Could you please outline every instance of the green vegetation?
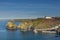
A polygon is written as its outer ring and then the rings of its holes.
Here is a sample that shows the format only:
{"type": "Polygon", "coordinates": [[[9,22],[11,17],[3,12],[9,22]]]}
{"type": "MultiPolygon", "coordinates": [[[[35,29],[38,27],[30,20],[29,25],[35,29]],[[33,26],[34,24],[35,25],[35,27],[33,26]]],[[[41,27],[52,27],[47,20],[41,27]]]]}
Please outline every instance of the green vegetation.
{"type": "Polygon", "coordinates": [[[60,25],[60,18],[56,18],[55,20],[55,18],[51,19],[39,18],[35,19],[28,19],[24,20],[26,19],[20,21],[22,25],[20,25],[21,30],[22,29],[24,28],[24,29],[28,28],[29,30],[30,25],[32,25],[30,26],[36,28],[34,29],[39,29],[50,28],[55,26],[60,25]],[[25,25],[25,23],[26,23],[26,24],[25,25]],[[24,26],[23,25],[24,23],[24,26]],[[27,27],[27,25],[28,25],[28,26],[27,27]]]}
{"type": "Polygon", "coordinates": [[[9,21],[7,27],[10,28],[11,26],[11,29],[16,28],[16,26],[13,22],[20,22],[20,23],[17,27],[19,29],[25,30],[24,31],[32,29],[30,28],[39,29],[45,29],[49,28],[60,25],[60,17],[54,17],[51,19],[42,18],[32,19],[14,19],[13,21],[9,21]]]}

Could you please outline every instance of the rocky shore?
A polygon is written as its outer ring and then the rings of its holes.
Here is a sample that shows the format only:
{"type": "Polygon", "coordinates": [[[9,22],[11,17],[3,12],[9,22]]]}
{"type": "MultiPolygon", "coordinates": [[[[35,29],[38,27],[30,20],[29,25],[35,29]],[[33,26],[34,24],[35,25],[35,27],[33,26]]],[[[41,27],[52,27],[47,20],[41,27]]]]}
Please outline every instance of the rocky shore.
{"type": "MultiPolygon", "coordinates": [[[[11,29],[13,28],[13,29],[17,29],[17,28],[23,31],[30,31],[30,30],[35,30],[35,29],[47,29],[47,28],[52,28],[52,27],[59,26],[60,25],[60,18],[59,17],[57,18],[57,17],[54,17],[52,18],[52,17],[47,17],[47,18],[37,18],[37,19],[14,19],[15,22],[20,22],[20,24],[16,27],[17,26],[11,23],[9,24],[8,22],[7,28],[9,29],[10,27],[12,27],[11,29]],[[10,24],[11,24],[12,26],[9,27],[10,24]],[[14,26],[13,25],[14,25],[14,26]],[[12,26],[13,26],[13,27],[12,26]]],[[[34,32],[37,32],[38,30],[34,32]]],[[[57,29],[58,30],[58,28],[57,29]]],[[[46,31],[46,30],[45,31],[46,31]]],[[[57,32],[58,32],[58,31],[57,32]]],[[[60,31],[59,32],[60,32],[60,31]]]]}
{"type": "Polygon", "coordinates": [[[6,24],[6,29],[11,30],[16,30],[17,28],[16,24],[13,23],[13,21],[8,21],[7,26],[6,24]]]}

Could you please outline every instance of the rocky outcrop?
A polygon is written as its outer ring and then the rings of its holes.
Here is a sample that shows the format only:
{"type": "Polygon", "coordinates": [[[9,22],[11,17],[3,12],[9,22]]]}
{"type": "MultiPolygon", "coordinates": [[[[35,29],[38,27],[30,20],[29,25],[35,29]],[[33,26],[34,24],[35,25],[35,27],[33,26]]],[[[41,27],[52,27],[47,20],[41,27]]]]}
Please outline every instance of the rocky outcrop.
{"type": "Polygon", "coordinates": [[[16,30],[17,28],[17,26],[11,21],[9,21],[6,26],[7,29],[10,30],[16,30]]]}
{"type": "Polygon", "coordinates": [[[60,26],[56,31],[57,34],[60,35],[60,26]]]}
{"type": "Polygon", "coordinates": [[[20,26],[18,26],[21,30],[22,31],[29,31],[32,27],[32,22],[30,21],[22,21],[24,22],[20,22],[22,23],[18,25],[20,26]]]}
{"type": "Polygon", "coordinates": [[[19,28],[24,30],[28,30],[32,27],[35,29],[43,29],[50,28],[55,26],[60,25],[60,19],[55,18],[57,19],[50,19],[38,18],[40,19],[28,20],[21,21],[21,25],[20,23],[18,27],[19,27],[19,28]]]}

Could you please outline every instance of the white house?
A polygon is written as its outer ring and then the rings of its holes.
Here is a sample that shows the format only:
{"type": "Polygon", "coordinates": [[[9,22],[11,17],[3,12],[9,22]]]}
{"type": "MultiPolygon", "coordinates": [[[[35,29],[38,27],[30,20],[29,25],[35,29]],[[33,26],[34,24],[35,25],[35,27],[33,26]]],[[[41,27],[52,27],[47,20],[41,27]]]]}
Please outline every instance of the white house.
{"type": "Polygon", "coordinates": [[[45,15],[45,19],[52,19],[52,17],[46,16],[45,15]]]}

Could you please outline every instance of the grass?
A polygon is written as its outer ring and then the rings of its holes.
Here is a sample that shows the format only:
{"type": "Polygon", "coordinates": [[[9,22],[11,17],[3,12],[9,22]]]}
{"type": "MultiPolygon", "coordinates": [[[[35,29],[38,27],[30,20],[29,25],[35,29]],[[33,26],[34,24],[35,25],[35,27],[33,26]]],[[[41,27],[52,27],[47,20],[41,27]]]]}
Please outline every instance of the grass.
{"type": "MultiPolygon", "coordinates": [[[[26,23],[28,24],[28,28],[31,24],[33,28],[34,26],[35,29],[39,29],[50,28],[54,26],[60,25],[60,18],[52,19],[39,18],[35,19],[32,19],[28,20],[27,18],[26,20],[24,19],[23,21],[19,21],[23,23],[22,24],[26,23]]],[[[22,25],[21,27],[25,28],[27,27],[26,24],[25,25],[24,27],[22,25]]]]}

